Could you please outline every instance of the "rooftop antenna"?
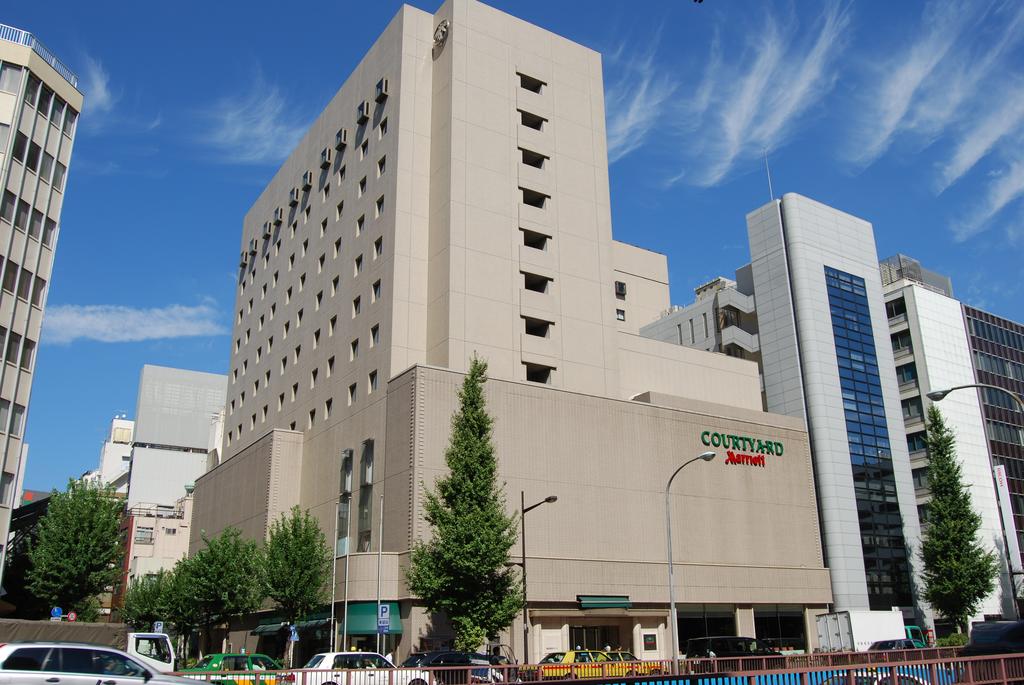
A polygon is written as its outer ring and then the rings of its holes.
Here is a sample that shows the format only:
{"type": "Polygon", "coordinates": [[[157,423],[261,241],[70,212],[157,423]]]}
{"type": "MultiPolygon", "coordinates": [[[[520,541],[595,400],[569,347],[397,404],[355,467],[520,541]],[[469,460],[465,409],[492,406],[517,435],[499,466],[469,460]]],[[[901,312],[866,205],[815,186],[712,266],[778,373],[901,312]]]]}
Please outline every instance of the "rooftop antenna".
{"type": "Polygon", "coordinates": [[[763,154],[770,195],[770,199],[774,202],[774,197],[771,178],[770,169],[768,162],[767,152],[767,148],[763,148],[763,154]]]}

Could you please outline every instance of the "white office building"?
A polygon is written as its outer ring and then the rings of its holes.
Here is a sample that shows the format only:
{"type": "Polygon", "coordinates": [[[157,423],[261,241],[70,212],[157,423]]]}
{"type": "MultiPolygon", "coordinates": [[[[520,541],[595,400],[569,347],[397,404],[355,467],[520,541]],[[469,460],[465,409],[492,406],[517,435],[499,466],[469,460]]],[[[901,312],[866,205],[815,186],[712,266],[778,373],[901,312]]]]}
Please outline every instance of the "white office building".
{"type": "Polygon", "coordinates": [[[902,414],[872,226],[868,222],[797,194],[788,194],[746,215],[752,262],[736,271],[736,280],[717,279],[700,287],[695,304],[670,310],[661,319],[642,328],[641,335],[757,361],[761,364],[765,410],[806,419],[810,438],[823,538],[836,610],[902,608],[908,619],[923,619],[912,590],[920,530],[902,414]]]}

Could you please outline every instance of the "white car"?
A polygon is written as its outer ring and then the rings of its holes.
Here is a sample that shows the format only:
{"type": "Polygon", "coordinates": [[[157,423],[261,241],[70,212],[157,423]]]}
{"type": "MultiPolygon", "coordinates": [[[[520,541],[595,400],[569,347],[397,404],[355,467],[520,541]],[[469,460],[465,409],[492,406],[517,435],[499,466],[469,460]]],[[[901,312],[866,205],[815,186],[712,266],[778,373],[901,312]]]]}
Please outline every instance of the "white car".
{"type": "Polygon", "coordinates": [[[428,685],[431,681],[430,675],[425,671],[417,669],[397,669],[391,662],[381,655],[373,652],[330,652],[315,654],[302,668],[306,671],[303,682],[309,685],[428,685]]]}
{"type": "Polygon", "coordinates": [[[39,685],[59,683],[63,685],[147,685],[195,685],[195,681],[161,673],[144,665],[124,652],[115,648],[95,645],[55,642],[16,642],[0,646],[0,685],[39,685]]]}

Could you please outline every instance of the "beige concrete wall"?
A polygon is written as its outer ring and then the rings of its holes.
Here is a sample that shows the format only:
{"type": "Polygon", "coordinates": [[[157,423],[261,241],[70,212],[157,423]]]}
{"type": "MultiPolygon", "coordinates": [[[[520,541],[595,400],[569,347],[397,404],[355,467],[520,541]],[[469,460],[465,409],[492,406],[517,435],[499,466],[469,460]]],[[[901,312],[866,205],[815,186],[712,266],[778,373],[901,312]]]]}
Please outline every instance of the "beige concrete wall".
{"type": "MultiPolygon", "coordinates": [[[[538,601],[574,601],[576,594],[628,594],[637,602],[664,602],[665,562],[663,487],[668,476],[681,461],[706,449],[700,436],[705,430],[777,440],[786,445],[783,457],[768,457],[766,467],[726,464],[724,449],[716,462],[694,464],[673,485],[674,536],[681,602],[829,602],[828,572],[823,567],[806,433],[795,426],[792,419],[754,412],[701,413],[534,387],[530,385],[492,379],[487,386],[488,406],[495,419],[494,442],[510,510],[514,509],[521,489],[532,502],[554,494],[559,500],[529,513],[530,593],[538,601]]],[[[449,371],[419,367],[407,373],[416,375],[416,462],[416,482],[421,491],[444,473],[443,455],[461,376],[449,371]]],[[[418,522],[421,537],[428,531],[418,522]]]]}
{"type": "Polygon", "coordinates": [[[269,433],[233,458],[222,463],[197,480],[194,495],[192,523],[189,538],[189,553],[194,554],[202,545],[202,536],[214,537],[230,526],[238,528],[245,537],[262,540],[266,538],[269,522],[300,503],[299,478],[303,470],[302,433],[276,430],[269,433]]]}
{"type": "Polygon", "coordinates": [[[659,253],[618,241],[612,241],[615,275],[615,280],[626,284],[626,294],[622,296],[615,294],[617,303],[616,309],[623,309],[625,321],[617,320],[619,330],[639,334],[640,327],[655,321],[665,311],[670,307],[670,299],[667,257],[659,253]]]}
{"type": "Polygon", "coordinates": [[[622,331],[618,337],[622,378],[621,397],[630,398],[647,391],[755,410],[761,409],[759,373],[757,363],[685,347],[628,333],[622,331]]]}

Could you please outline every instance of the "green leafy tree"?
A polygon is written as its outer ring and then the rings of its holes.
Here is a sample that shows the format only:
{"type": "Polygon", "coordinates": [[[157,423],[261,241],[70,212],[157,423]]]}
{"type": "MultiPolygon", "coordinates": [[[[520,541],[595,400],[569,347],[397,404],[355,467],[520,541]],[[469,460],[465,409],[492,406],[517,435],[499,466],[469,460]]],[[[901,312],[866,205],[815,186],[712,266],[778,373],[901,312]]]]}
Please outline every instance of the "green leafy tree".
{"type": "Polygon", "coordinates": [[[415,545],[406,572],[409,586],[431,611],[446,613],[455,631],[457,649],[472,651],[510,625],[522,607],[520,578],[508,565],[510,550],[515,542],[517,517],[506,515],[503,487],[496,480],[497,467],[491,436],[493,419],[487,414],[484,393],[487,364],[474,357],[459,394],[460,408],[453,416],[451,438],[445,456],[449,472],[426,497],[425,516],[434,531],[431,541],[415,545]]]}
{"type": "Polygon", "coordinates": [[[120,612],[122,621],[139,630],[150,630],[155,621],[169,621],[169,605],[174,572],[162,570],[154,575],[148,575],[135,579],[129,586],[125,592],[120,612]]]}
{"type": "MultiPolygon", "coordinates": [[[[277,606],[286,622],[294,623],[308,614],[326,601],[326,586],[330,578],[330,557],[326,538],[316,519],[295,505],[287,516],[283,514],[271,524],[268,541],[265,550],[265,574],[266,594],[277,606]]],[[[289,664],[291,661],[291,648],[293,643],[289,642],[289,664]]]]}
{"type": "Polygon", "coordinates": [[[238,529],[228,528],[215,538],[202,537],[206,546],[176,566],[172,605],[179,619],[187,618],[195,621],[196,626],[203,629],[209,645],[210,628],[233,617],[257,611],[264,599],[263,556],[261,548],[255,541],[243,539],[238,529]]]}
{"type": "Polygon", "coordinates": [[[959,630],[966,630],[968,618],[977,611],[980,601],[994,590],[998,564],[995,553],[984,548],[977,540],[982,518],[972,507],[970,494],[963,482],[961,467],[956,456],[954,435],[947,426],[938,408],[933,405],[929,408],[926,427],[929,462],[929,484],[932,496],[921,552],[923,564],[924,596],[936,611],[957,625],[959,630]]]}
{"type": "Polygon", "coordinates": [[[28,554],[30,567],[26,575],[29,592],[49,606],[60,606],[65,612],[75,610],[83,620],[94,620],[98,617],[99,605],[97,597],[111,586],[120,574],[119,562],[123,553],[120,526],[124,504],[111,489],[94,483],[70,480],[66,492],[53,492],[46,514],[40,519],[38,535],[28,554]]]}

